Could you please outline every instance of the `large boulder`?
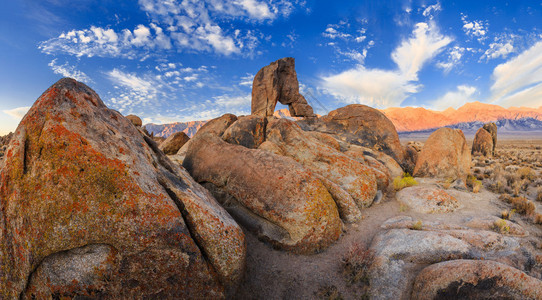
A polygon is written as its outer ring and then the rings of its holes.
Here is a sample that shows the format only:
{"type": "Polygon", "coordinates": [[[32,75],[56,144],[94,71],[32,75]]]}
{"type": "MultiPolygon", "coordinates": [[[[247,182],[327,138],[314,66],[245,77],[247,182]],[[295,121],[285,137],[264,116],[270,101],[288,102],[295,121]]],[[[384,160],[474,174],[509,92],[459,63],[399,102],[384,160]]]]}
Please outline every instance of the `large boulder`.
{"type": "Polygon", "coordinates": [[[169,137],[159,144],[159,149],[163,151],[166,155],[172,155],[176,154],[181,147],[191,139],[185,133],[181,131],[182,132],[177,132],[169,136],[169,137]]]}
{"type": "Polygon", "coordinates": [[[142,119],[135,115],[133,115],[132,114],[125,117],[133,124],[133,125],[137,127],[141,127],[142,125],[142,119]]]}
{"type": "Polygon", "coordinates": [[[404,188],[396,194],[396,196],[398,201],[421,213],[444,213],[453,212],[461,206],[457,199],[452,196],[442,189],[433,186],[423,185],[404,188]]]}
{"type": "Polygon", "coordinates": [[[434,177],[448,179],[460,179],[466,182],[466,176],[470,173],[471,161],[471,154],[464,135],[462,131],[458,129],[444,128],[440,128],[430,135],[418,157],[414,171],[412,175],[422,177],[434,177]]]}
{"type": "Polygon", "coordinates": [[[289,57],[280,59],[261,69],[254,78],[253,82],[252,95],[251,114],[262,117],[273,116],[277,102],[288,105],[291,117],[314,117],[313,109],[307,102],[305,98],[299,93],[299,86],[295,69],[295,62],[294,58],[289,57]]]}
{"type": "Polygon", "coordinates": [[[267,119],[263,117],[252,115],[247,116],[241,116],[232,124],[227,128],[222,136],[223,139],[229,143],[234,144],[240,145],[244,146],[248,148],[258,148],[259,145],[264,142],[265,136],[265,130],[267,122],[267,119]]]}
{"type": "Polygon", "coordinates": [[[279,147],[283,154],[292,158],[303,165],[307,169],[326,178],[335,183],[352,196],[359,208],[367,207],[371,205],[377,193],[377,183],[373,169],[338,151],[321,142],[317,139],[306,133],[294,122],[286,119],[274,119],[269,121],[267,128],[267,137],[266,142],[272,143],[279,147]]]}
{"type": "Polygon", "coordinates": [[[224,288],[233,287],[243,274],[246,253],[243,231],[216,201],[209,192],[195,182],[185,170],[174,164],[160,151],[155,143],[119,113],[107,108],[97,94],[84,84],[68,78],[59,81],[42,94],[21,122],[8,148],[4,166],[0,172],[0,271],[0,298],[6,299],[89,298],[167,298],[224,297],[224,288]]]}
{"type": "Polygon", "coordinates": [[[336,206],[326,188],[319,179],[292,159],[274,154],[268,151],[253,149],[227,143],[215,135],[205,133],[194,137],[182,164],[197,181],[203,183],[237,220],[260,237],[279,248],[299,253],[311,253],[323,249],[339,238],[342,226],[336,206]]]}
{"type": "Polygon", "coordinates": [[[472,150],[471,153],[472,155],[477,154],[485,156],[491,156],[493,153],[493,139],[490,133],[483,128],[480,128],[476,133],[473,142],[472,150]]]}
{"type": "Polygon", "coordinates": [[[497,127],[495,123],[486,123],[485,125],[484,123],[483,129],[484,129],[491,134],[492,138],[493,146],[491,154],[494,155],[495,150],[497,143],[497,127]]]}
{"type": "Polygon", "coordinates": [[[459,259],[435,264],[423,269],[415,279],[411,299],[531,299],[542,299],[542,281],[530,276],[519,270],[510,266],[490,260],[469,260],[459,259]]]}
{"type": "Polygon", "coordinates": [[[377,110],[366,105],[352,104],[332,111],[327,115],[321,117],[315,120],[302,120],[298,122],[304,129],[318,131],[335,135],[347,142],[380,151],[394,158],[399,164],[403,165],[404,155],[404,150],[400,142],[395,126],[384,114],[377,110]]]}

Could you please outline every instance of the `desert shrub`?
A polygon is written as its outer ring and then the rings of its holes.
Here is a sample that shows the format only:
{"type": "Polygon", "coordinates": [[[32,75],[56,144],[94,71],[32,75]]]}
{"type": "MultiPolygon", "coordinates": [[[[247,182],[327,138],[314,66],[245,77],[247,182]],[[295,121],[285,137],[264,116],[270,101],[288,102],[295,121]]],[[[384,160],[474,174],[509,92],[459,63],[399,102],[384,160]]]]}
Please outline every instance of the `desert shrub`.
{"type": "Polygon", "coordinates": [[[537,201],[542,201],[542,187],[541,187],[537,189],[537,193],[536,198],[537,201]]]}
{"type": "Polygon", "coordinates": [[[542,214],[537,213],[534,218],[534,223],[537,224],[542,225],[542,214]]]}
{"type": "Polygon", "coordinates": [[[442,181],[442,185],[445,189],[449,189],[454,181],[454,179],[452,178],[447,178],[443,183],[442,181]]]}
{"type": "Polygon", "coordinates": [[[506,220],[502,219],[498,219],[500,220],[496,220],[494,223],[493,229],[498,232],[502,234],[505,234],[510,232],[510,228],[506,220]]]}
{"type": "Polygon", "coordinates": [[[513,210],[508,211],[510,210],[503,210],[501,213],[501,218],[505,220],[510,220],[515,212],[515,209],[511,209],[513,210]]]}
{"type": "Polygon", "coordinates": [[[473,183],[472,189],[473,193],[478,193],[480,190],[482,186],[482,181],[478,180],[475,180],[473,183]]]}
{"type": "Polygon", "coordinates": [[[520,179],[524,179],[533,180],[536,176],[536,172],[529,167],[523,167],[517,170],[517,175],[518,175],[520,179]]]}
{"type": "Polygon", "coordinates": [[[343,274],[347,277],[347,282],[351,284],[358,283],[369,284],[369,269],[374,257],[373,251],[357,243],[353,243],[342,259],[343,274]]]}
{"type": "Polygon", "coordinates": [[[534,212],[536,208],[534,203],[528,200],[524,197],[514,197],[511,202],[513,208],[520,214],[528,215],[532,215],[534,212]]]}
{"type": "Polygon", "coordinates": [[[398,177],[394,178],[393,185],[396,191],[397,190],[398,191],[406,187],[414,186],[418,184],[416,180],[408,173],[404,173],[402,177],[398,177]]]}
{"type": "Polygon", "coordinates": [[[320,288],[316,294],[318,299],[333,300],[342,300],[343,298],[340,292],[336,286],[335,285],[331,285],[329,286],[324,286],[320,288]]]}
{"type": "Polygon", "coordinates": [[[513,197],[512,197],[508,194],[501,194],[499,197],[500,200],[507,203],[512,203],[512,201],[513,197]]]}
{"type": "Polygon", "coordinates": [[[422,230],[423,226],[422,222],[423,221],[419,220],[411,226],[410,229],[415,230],[422,230]]]}

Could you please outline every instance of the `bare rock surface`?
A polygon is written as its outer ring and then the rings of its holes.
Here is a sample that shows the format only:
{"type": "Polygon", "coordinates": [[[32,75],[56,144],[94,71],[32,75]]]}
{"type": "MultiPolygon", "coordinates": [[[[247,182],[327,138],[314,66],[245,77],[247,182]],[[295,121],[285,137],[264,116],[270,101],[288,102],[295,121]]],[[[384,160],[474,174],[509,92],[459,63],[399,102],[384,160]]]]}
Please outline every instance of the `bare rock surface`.
{"type": "Polygon", "coordinates": [[[275,119],[269,121],[267,128],[267,141],[275,144],[281,151],[281,152],[299,162],[304,168],[322,176],[333,182],[349,193],[356,202],[359,208],[367,207],[371,205],[377,193],[377,182],[372,168],[366,166],[342,153],[335,150],[304,132],[295,122],[284,119],[275,119]]]}
{"type": "Polygon", "coordinates": [[[307,102],[305,98],[299,93],[299,86],[295,69],[295,62],[294,58],[288,57],[280,59],[261,69],[254,78],[253,82],[252,95],[251,114],[262,117],[273,116],[277,102],[288,105],[291,117],[315,117],[312,107],[307,102]]]}
{"type": "Polygon", "coordinates": [[[341,232],[342,224],[335,203],[325,187],[316,176],[290,158],[276,155],[268,151],[253,149],[227,143],[215,135],[205,133],[194,137],[183,164],[193,177],[199,182],[204,183],[239,222],[254,232],[262,239],[280,248],[300,253],[311,253],[325,248],[338,239],[341,232]]]}
{"type": "Polygon", "coordinates": [[[245,147],[254,149],[264,142],[265,138],[265,132],[266,128],[267,120],[266,118],[254,115],[247,116],[241,116],[223,132],[222,138],[230,144],[234,144],[241,145],[245,147]]]}
{"type": "Polygon", "coordinates": [[[163,151],[166,155],[172,155],[176,154],[181,147],[186,143],[188,142],[190,138],[183,132],[176,132],[159,144],[159,149],[163,151]]]}
{"type": "Polygon", "coordinates": [[[471,154],[474,155],[476,154],[484,156],[492,156],[494,147],[493,146],[493,139],[490,133],[483,128],[480,128],[476,133],[474,138],[473,143],[471,154]]]}
{"type": "Polygon", "coordinates": [[[423,213],[447,213],[452,212],[461,207],[460,203],[452,196],[445,191],[435,186],[419,185],[417,186],[407,187],[396,193],[397,200],[407,205],[416,211],[423,213]]]}
{"type": "Polygon", "coordinates": [[[423,149],[419,154],[413,174],[415,177],[431,177],[449,179],[460,179],[466,182],[466,176],[470,173],[471,161],[471,154],[464,135],[462,131],[458,129],[440,128],[431,134],[424,145],[423,149]]]}
{"type": "Polygon", "coordinates": [[[21,298],[25,299],[59,297],[159,298],[192,297],[223,298],[226,289],[235,286],[243,273],[246,249],[242,230],[209,192],[195,182],[185,170],[174,164],[159,150],[156,144],[119,113],[107,108],[97,94],[87,86],[72,79],[65,78],[54,84],[39,98],[20,123],[7,150],[4,166],[0,172],[1,239],[0,246],[0,297],[6,299],[21,298]]]}
{"type": "Polygon", "coordinates": [[[337,135],[345,141],[349,143],[373,149],[384,153],[390,156],[400,164],[403,164],[404,156],[404,150],[401,144],[395,127],[391,121],[381,112],[373,108],[363,105],[357,104],[353,104],[333,110],[327,115],[321,117],[315,120],[301,120],[299,122],[304,129],[333,134],[337,135]]]}
{"type": "Polygon", "coordinates": [[[497,299],[542,299],[542,281],[528,275],[521,271],[507,265],[493,261],[483,260],[453,260],[432,265],[422,270],[415,280],[411,298],[416,299],[497,299]]]}
{"type": "Polygon", "coordinates": [[[497,127],[495,123],[491,122],[492,123],[486,123],[482,128],[484,129],[491,134],[492,140],[493,144],[492,142],[493,147],[491,153],[491,155],[494,155],[496,146],[497,146],[497,127]]]}

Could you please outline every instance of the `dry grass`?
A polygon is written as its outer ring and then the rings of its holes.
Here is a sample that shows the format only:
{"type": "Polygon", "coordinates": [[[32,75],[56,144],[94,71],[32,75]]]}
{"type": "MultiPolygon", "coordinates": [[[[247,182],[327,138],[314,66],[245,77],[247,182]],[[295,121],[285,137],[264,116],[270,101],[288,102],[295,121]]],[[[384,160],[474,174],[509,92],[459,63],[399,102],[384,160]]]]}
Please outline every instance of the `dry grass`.
{"type": "Polygon", "coordinates": [[[510,220],[514,214],[515,213],[515,209],[511,209],[513,210],[503,210],[501,213],[501,218],[505,220],[510,220]]]}
{"type": "Polygon", "coordinates": [[[511,202],[512,206],[516,211],[517,213],[525,215],[531,215],[535,212],[536,208],[535,204],[531,201],[528,200],[524,197],[514,197],[511,202]]]}
{"type": "Polygon", "coordinates": [[[541,187],[537,189],[537,193],[536,198],[537,201],[542,201],[542,187],[541,187]]]}
{"type": "Polygon", "coordinates": [[[351,284],[360,283],[364,285],[369,285],[369,268],[373,260],[374,256],[373,251],[364,246],[357,243],[353,243],[342,259],[343,274],[346,278],[348,283],[351,284]]]}
{"type": "Polygon", "coordinates": [[[316,294],[316,295],[318,299],[329,300],[342,300],[343,298],[340,292],[336,286],[332,285],[328,286],[324,286],[320,288],[316,294]]]}
{"type": "Polygon", "coordinates": [[[495,231],[500,233],[502,234],[506,234],[510,232],[510,228],[506,220],[502,219],[501,219],[494,221],[494,225],[493,227],[495,231]]]}
{"type": "Polygon", "coordinates": [[[423,221],[419,220],[411,226],[410,229],[415,230],[422,230],[423,226],[422,222],[423,221]]]}
{"type": "Polygon", "coordinates": [[[538,213],[534,216],[533,222],[536,224],[541,225],[542,225],[542,214],[538,213]]]}

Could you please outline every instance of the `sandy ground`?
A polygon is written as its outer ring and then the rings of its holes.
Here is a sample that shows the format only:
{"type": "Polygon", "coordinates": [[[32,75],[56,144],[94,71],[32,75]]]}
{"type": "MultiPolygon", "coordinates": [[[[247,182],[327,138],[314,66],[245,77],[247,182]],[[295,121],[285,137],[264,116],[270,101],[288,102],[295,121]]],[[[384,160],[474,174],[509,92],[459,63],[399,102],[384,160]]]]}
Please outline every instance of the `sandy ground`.
{"type": "MultiPolygon", "coordinates": [[[[497,199],[498,195],[484,189],[479,193],[462,193],[449,188],[448,192],[453,196],[464,206],[452,213],[430,214],[423,214],[407,209],[396,200],[394,195],[390,195],[380,203],[363,210],[364,219],[356,224],[348,224],[344,226],[343,234],[337,242],[321,253],[312,255],[298,255],[273,249],[268,245],[258,240],[253,234],[246,232],[248,249],[247,258],[247,268],[245,277],[233,299],[316,299],[321,298],[318,293],[320,289],[333,286],[339,291],[343,299],[360,299],[363,295],[363,289],[355,285],[349,285],[346,278],[342,273],[341,259],[353,244],[369,246],[374,236],[383,230],[380,226],[387,220],[396,216],[410,216],[415,220],[421,220],[422,222],[437,221],[448,224],[463,224],[466,220],[476,217],[484,217],[490,215],[499,217],[502,209],[509,209],[509,205],[497,199]]],[[[542,226],[533,224],[528,218],[515,214],[513,221],[524,227],[530,233],[528,239],[534,243],[542,240],[542,226]]],[[[433,179],[418,179],[420,184],[427,184],[436,183],[433,179]]],[[[504,142],[500,145],[507,147],[515,143],[504,142]]],[[[542,139],[533,144],[542,145],[542,139]]],[[[540,212],[542,210],[541,203],[537,203],[540,212]]]]}

